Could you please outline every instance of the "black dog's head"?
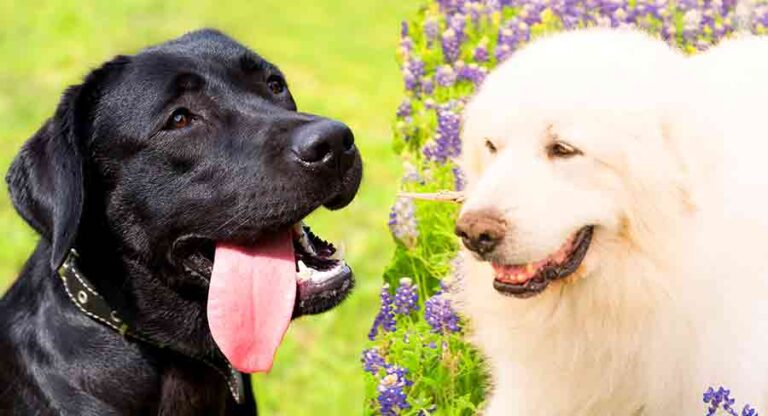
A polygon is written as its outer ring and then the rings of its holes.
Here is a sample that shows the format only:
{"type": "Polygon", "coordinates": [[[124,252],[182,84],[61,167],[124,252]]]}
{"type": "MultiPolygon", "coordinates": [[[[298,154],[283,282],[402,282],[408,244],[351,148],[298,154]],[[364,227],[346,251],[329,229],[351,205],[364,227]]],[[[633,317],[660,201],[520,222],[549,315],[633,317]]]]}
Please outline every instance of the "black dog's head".
{"type": "Polygon", "coordinates": [[[199,316],[209,290],[249,292],[253,287],[278,285],[273,276],[263,276],[266,282],[237,282],[242,279],[260,279],[259,270],[243,271],[243,267],[283,267],[287,240],[293,247],[294,290],[298,293],[292,315],[321,312],[340,302],[351,287],[351,272],[330,245],[313,235],[300,221],[321,205],[334,210],[350,203],[361,181],[362,163],[349,127],[339,122],[298,112],[281,70],[220,32],[205,29],[129,56],[119,56],[91,73],[81,85],[71,87],[64,95],[55,115],[27,142],[7,174],[13,203],[24,219],[50,243],[50,267],[58,269],[71,247],[77,248],[92,274],[121,272],[123,282],[102,277],[98,284],[106,297],[155,329],[168,325],[146,316],[147,306],[183,315],[205,328],[205,315],[199,316]],[[230,264],[219,265],[214,261],[220,251],[230,264]],[[127,296],[124,287],[133,288],[127,296]]]}

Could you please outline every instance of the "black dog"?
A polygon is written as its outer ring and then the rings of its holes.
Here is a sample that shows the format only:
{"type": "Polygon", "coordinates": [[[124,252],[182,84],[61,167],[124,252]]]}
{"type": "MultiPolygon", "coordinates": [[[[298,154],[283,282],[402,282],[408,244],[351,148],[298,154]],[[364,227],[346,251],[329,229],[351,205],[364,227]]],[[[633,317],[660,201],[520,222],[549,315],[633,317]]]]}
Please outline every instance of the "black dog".
{"type": "Polygon", "coordinates": [[[362,163],[351,132],[344,124],[298,111],[279,69],[220,32],[205,29],[143,51],[135,56],[118,56],[66,91],[55,113],[23,147],[7,175],[12,201],[21,215],[42,237],[17,282],[0,302],[0,415],[254,415],[256,408],[248,379],[230,367],[262,368],[265,363],[236,363],[228,358],[252,357],[251,344],[261,344],[247,328],[271,323],[265,316],[277,316],[271,336],[279,338],[290,316],[322,312],[340,303],[352,287],[351,271],[328,244],[311,233],[300,221],[320,205],[334,210],[350,203],[361,181],[362,163]],[[260,305],[284,302],[289,301],[287,317],[284,310],[265,311],[260,305]],[[229,316],[225,313],[245,305],[251,307],[229,316]],[[290,254],[290,274],[284,266],[286,254],[290,254]],[[260,264],[275,266],[260,274],[260,264]],[[214,287],[224,295],[214,300],[214,287]]]}

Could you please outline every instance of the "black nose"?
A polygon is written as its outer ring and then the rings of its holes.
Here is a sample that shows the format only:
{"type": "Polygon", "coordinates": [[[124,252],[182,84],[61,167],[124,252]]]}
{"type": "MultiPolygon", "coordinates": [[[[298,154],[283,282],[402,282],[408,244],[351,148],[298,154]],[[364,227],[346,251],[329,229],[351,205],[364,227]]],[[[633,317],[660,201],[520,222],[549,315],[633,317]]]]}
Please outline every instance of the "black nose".
{"type": "Polygon", "coordinates": [[[506,223],[499,214],[489,211],[470,211],[462,215],[457,222],[455,229],[456,235],[460,237],[464,245],[470,250],[482,255],[492,252],[499,244],[503,239],[507,229],[506,223]]]}
{"type": "Polygon", "coordinates": [[[301,126],[293,135],[291,149],[301,163],[311,168],[327,168],[338,169],[343,172],[347,171],[352,165],[355,159],[356,148],[354,142],[354,136],[349,127],[338,121],[324,119],[301,126]]]}

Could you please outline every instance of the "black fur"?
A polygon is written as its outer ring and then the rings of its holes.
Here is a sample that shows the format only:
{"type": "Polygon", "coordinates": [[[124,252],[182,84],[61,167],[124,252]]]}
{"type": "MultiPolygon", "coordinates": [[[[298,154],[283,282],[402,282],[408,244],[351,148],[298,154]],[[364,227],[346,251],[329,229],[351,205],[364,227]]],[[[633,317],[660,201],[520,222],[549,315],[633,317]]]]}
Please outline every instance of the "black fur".
{"type": "Polygon", "coordinates": [[[316,127],[326,133],[331,121],[297,111],[290,91],[269,88],[284,81],[279,69],[218,31],[201,30],[130,56],[119,56],[88,75],[82,84],[67,89],[53,117],[22,147],[7,176],[12,201],[23,218],[42,236],[16,283],[0,302],[0,415],[253,415],[256,409],[248,382],[246,404],[235,405],[222,378],[205,365],[179,354],[128,339],[80,313],[68,299],[55,272],[72,246],[78,250],[80,268],[112,306],[155,342],[192,355],[208,354],[216,348],[208,329],[205,310],[207,283],[184,272],[179,264],[192,249],[210,251],[212,242],[252,243],[260,237],[293,224],[321,205],[338,209],[351,201],[360,183],[362,166],[358,152],[350,148],[351,132],[338,122],[332,126],[345,131],[345,155],[318,165],[299,163],[295,149],[316,127]],[[192,112],[190,125],[177,129],[168,128],[170,114],[183,106],[192,112]]]}

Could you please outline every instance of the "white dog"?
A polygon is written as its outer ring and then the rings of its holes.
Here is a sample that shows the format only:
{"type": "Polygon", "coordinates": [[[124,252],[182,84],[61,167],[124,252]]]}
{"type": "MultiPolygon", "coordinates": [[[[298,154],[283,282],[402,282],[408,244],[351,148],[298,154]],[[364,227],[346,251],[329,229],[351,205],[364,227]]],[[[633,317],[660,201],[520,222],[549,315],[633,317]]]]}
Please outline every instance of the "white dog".
{"type": "Polygon", "coordinates": [[[560,34],[534,42],[491,73],[465,111],[463,167],[468,179],[466,199],[456,229],[467,247],[458,301],[473,326],[472,340],[487,356],[494,384],[485,415],[697,415],[705,412],[702,394],[708,386],[730,388],[739,403],[749,402],[762,413],[768,412],[768,205],[759,200],[768,187],[768,109],[768,68],[767,41],[734,41],[696,59],[685,58],[661,41],[632,31],[589,30],[560,34]],[[751,89],[723,81],[742,72],[752,74],[751,89]]]}

